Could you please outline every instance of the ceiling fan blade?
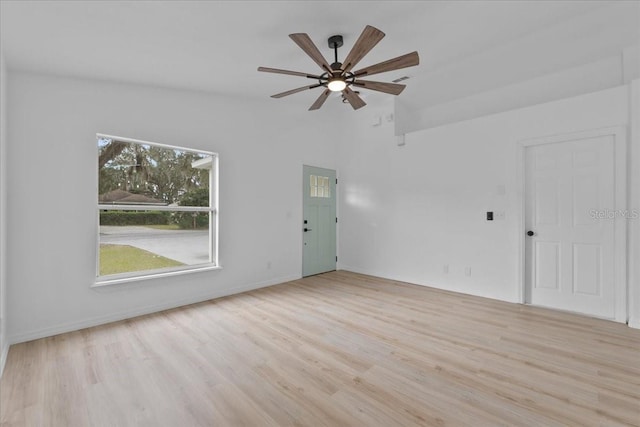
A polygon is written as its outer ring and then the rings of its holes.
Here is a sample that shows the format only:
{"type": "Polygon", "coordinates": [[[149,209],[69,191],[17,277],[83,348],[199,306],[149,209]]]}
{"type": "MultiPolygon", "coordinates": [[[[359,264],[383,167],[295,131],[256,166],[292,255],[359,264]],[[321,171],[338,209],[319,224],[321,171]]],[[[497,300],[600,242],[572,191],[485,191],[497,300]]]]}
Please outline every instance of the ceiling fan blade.
{"type": "Polygon", "coordinates": [[[316,85],[306,86],[294,89],[284,92],[276,94],[271,96],[273,98],[280,98],[306,90],[315,88],[321,86],[320,84],[316,85]]]}
{"type": "Polygon", "coordinates": [[[345,97],[351,105],[355,111],[356,110],[366,105],[366,103],[357,94],[348,87],[346,87],[342,92],[345,97]]]}
{"type": "Polygon", "coordinates": [[[367,89],[386,93],[396,95],[398,95],[405,89],[406,85],[400,84],[371,81],[358,80],[353,83],[353,85],[367,89]]]}
{"type": "Polygon", "coordinates": [[[306,33],[295,33],[288,36],[309,56],[324,70],[330,73],[332,73],[331,67],[310,38],[306,33]]]}
{"type": "Polygon", "coordinates": [[[343,62],[343,69],[345,72],[349,71],[386,35],[383,32],[374,27],[367,25],[355,43],[353,47],[343,62]]]}
{"type": "Polygon", "coordinates": [[[316,110],[322,107],[322,106],[328,97],[331,92],[329,89],[326,89],[317,99],[311,106],[308,111],[316,110]]]}
{"type": "Polygon", "coordinates": [[[354,72],[353,74],[357,77],[365,75],[369,76],[375,74],[391,71],[408,67],[419,65],[419,58],[418,53],[415,51],[374,65],[373,65],[354,72]]]}
{"type": "Polygon", "coordinates": [[[313,79],[320,79],[320,76],[310,74],[301,72],[279,69],[264,67],[258,67],[258,71],[265,72],[291,75],[305,77],[313,79]]]}

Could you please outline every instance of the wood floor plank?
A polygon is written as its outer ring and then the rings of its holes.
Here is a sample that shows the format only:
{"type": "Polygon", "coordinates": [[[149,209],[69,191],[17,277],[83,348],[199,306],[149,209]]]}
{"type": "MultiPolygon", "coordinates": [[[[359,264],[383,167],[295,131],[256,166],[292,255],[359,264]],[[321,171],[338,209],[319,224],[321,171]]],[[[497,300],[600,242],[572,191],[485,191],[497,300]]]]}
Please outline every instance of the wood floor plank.
{"type": "Polygon", "coordinates": [[[172,310],[12,346],[0,385],[0,426],[67,426],[382,426],[640,426],[640,332],[620,324],[566,313],[481,298],[343,271],[338,271],[172,310]]]}

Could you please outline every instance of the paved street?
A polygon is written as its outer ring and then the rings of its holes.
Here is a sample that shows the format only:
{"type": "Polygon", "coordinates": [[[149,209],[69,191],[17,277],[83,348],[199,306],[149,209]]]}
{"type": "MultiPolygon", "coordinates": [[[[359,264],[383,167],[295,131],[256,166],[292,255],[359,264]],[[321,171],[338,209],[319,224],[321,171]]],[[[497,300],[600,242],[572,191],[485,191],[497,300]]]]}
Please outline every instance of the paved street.
{"type": "Polygon", "coordinates": [[[139,226],[100,226],[100,243],[109,244],[129,245],[190,265],[205,263],[209,262],[209,242],[207,230],[160,230],[139,226]]]}

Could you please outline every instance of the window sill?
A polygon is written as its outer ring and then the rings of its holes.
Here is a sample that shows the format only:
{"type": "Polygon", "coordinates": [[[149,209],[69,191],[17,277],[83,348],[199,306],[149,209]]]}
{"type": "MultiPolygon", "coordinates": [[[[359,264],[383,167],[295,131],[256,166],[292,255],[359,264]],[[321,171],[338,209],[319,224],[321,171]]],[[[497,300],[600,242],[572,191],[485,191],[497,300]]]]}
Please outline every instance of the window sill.
{"type": "Polygon", "coordinates": [[[91,284],[91,288],[97,288],[128,283],[161,278],[184,275],[208,271],[221,270],[222,266],[210,265],[205,265],[205,266],[179,270],[146,274],[126,277],[104,278],[98,278],[92,286],[91,284]]]}

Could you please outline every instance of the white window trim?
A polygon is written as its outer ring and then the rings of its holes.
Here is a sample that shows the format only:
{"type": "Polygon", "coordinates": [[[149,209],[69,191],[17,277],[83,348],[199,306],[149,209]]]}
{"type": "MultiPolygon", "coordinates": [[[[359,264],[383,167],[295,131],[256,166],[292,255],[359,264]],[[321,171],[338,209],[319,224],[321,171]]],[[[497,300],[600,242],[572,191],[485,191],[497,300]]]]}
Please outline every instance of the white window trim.
{"type": "MultiPolygon", "coordinates": [[[[209,207],[167,206],[127,205],[97,204],[96,215],[97,220],[96,235],[96,278],[91,287],[99,287],[181,275],[222,269],[218,260],[218,228],[219,224],[218,215],[219,189],[218,185],[219,165],[219,157],[217,153],[209,151],[116,136],[101,133],[97,133],[96,138],[110,139],[128,143],[141,144],[163,148],[197,153],[211,156],[212,164],[209,176],[210,202],[209,207]],[[130,272],[100,276],[99,272],[100,260],[100,211],[105,209],[112,210],[147,210],[181,212],[204,212],[209,213],[210,262],[206,263],[152,270],[146,270],[135,272],[130,272]]],[[[100,172],[96,169],[97,175],[100,172]]]]}
{"type": "Polygon", "coordinates": [[[95,281],[90,287],[95,288],[130,283],[152,279],[157,279],[195,273],[210,271],[221,270],[222,266],[210,264],[201,264],[197,265],[188,266],[188,268],[180,267],[176,267],[172,269],[160,270],[152,270],[156,273],[143,274],[145,275],[127,276],[126,273],[103,276],[95,281]]]}

